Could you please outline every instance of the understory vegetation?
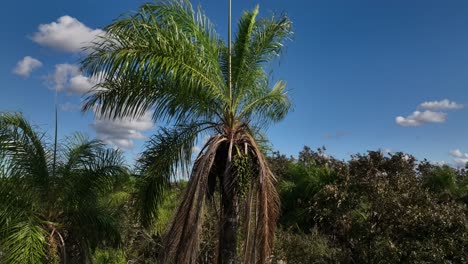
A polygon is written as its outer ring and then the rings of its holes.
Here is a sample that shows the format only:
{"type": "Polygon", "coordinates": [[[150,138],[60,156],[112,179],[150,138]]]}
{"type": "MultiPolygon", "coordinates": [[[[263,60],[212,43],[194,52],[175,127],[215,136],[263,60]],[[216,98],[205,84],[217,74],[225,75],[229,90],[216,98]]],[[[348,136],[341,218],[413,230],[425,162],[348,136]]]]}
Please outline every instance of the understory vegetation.
{"type": "MultiPolygon", "coordinates": [[[[277,187],[281,197],[282,206],[272,259],[272,263],[466,263],[468,259],[468,172],[465,168],[455,169],[447,165],[441,166],[432,164],[425,160],[419,162],[409,154],[401,153],[390,154],[377,151],[354,155],[347,162],[338,160],[326,154],[323,148],[313,151],[307,146],[295,157],[288,157],[277,152],[269,154],[269,163],[279,180],[277,187]]],[[[185,186],[181,183],[174,183],[164,206],[160,209],[161,221],[148,232],[135,225],[124,225],[122,231],[128,239],[118,251],[100,250],[94,256],[98,263],[156,263],[161,250],[162,228],[169,220],[185,186]]],[[[206,212],[207,221],[204,227],[198,263],[216,263],[217,226],[213,224],[214,212],[206,212]]],[[[132,214],[127,214],[125,223],[131,222],[132,214]]]]}

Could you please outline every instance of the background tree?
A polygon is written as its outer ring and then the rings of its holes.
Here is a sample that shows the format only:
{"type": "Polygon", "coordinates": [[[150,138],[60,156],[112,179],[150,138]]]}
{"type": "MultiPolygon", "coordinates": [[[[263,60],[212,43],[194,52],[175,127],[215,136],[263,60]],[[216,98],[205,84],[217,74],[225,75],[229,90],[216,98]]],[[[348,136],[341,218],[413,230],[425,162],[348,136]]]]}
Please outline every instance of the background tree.
{"type": "Polygon", "coordinates": [[[115,150],[106,149],[102,142],[95,140],[89,140],[80,133],[66,139],[64,145],[59,149],[57,160],[53,158],[53,146],[45,142],[42,134],[38,133],[21,115],[4,113],[0,117],[0,243],[1,261],[5,263],[57,263],[61,262],[74,263],[82,263],[90,260],[92,253],[97,246],[114,247],[120,244],[120,236],[118,229],[117,212],[111,209],[107,193],[117,187],[126,174],[121,153],[115,150]],[[52,173],[54,166],[56,170],[55,174],[52,173]]]}
{"type": "Polygon", "coordinates": [[[270,256],[279,207],[279,199],[274,185],[275,179],[270,170],[257,140],[260,129],[283,118],[290,108],[290,102],[285,92],[285,83],[281,80],[272,85],[265,69],[272,60],[280,54],[291,32],[291,23],[286,16],[274,17],[257,20],[258,7],[250,12],[244,12],[239,22],[232,52],[232,68],[228,62],[230,57],[226,43],[214,32],[214,27],[200,9],[196,13],[188,1],[158,1],[154,4],[145,4],[133,15],[121,17],[106,28],[106,34],[90,48],[89,55],[83,62],[83,68],[89,75],[98,76],[102,81],[87,98],[84,110],[99,109],[99,114],[112,118],[125,116],[138,117],[148,110],[152,111],[154,120],[167,121],[165,127],[149,141],[140,161],[140,168],[146,179],[139,185],[140,218],[147,227],[156,216],[157,208],[172,178],[180,171],[188,170],[195,141],[203,132],[211,135],[194,163],[186,192],[166,239],[166,260],[181,263],[193,263],[196,259],[206,203],[219,197],[220,214],[219,259],[221,263],[233,263],[237,261],[238,227],[243,226],[243,259],[245,263],[266,262],[270,256]],[[215,190],[220,190],[220,196],[214,195],[215,190]]]}

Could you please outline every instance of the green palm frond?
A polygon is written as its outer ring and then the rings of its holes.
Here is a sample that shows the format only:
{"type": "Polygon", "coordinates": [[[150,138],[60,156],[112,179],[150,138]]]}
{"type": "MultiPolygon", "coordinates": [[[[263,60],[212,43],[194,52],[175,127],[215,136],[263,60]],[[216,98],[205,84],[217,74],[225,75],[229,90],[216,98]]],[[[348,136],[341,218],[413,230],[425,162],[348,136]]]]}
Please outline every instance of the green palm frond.
{"type": "Polygon", "coordinates": [[[40,202],[41,197],[30,187],[30,184],[23,179],[19,178],[1,177],[0,180],[0,227],[9,225],[12,221],[12,219],[19,218],[27,218],[36,214],[38,210],[43,209],[43,206],[40,202]]]}
{"type": "Polygon", "coordinates": [[[47,234],[41,227],[37,220],[31,219],[22,220],[20,219],[15,219],[6,226],[0,226],[0,244],[3,256],[1,260],[5,263],[17,263],[21,264],[38,263],[42,263],[42,262],[46,255],[47,242],[46,238],[47,234]]]}
{"type": "Polygon", "coordinates": [[[282,15],[278,19],[274,16],[260,20],[256,24],[252,35],[251,50],[253,55],[252,58],[253,62],[260,64],[270,62],[276,57],[280,55],[284,48],[284,42],[291,38],[292,32],[292,23],[287,16],[282,15]]]}
{"type": "Polygon", "coordinates": [[[197,120],[197,118],[214,119],[219,113],[211,111],[219,103],[208,94],[193,94],[190,90],[178,89],[183,85],[160,77],[157,84],[150,85],[146,80],[140,80],[136,77],[127,79],[120,78],[112,80],[106,80],[100,83],[98,89],[90,94],[86,99],[83,109],[92,109],[99,116],[115,118],[121,116],[137,117],[142,115],[148,110],[153,111],[153,119],[157,120],[174,121],[178,123],[190,122],[190,120],[197,120]],[[115,111],[112,109],[119,109],[115,111]]]}
{"type": "Polygon", "coordinates": [[[195,43],[201,43],[204,48],[209,50],[212,56],[217,56],[218,46],[213,46],[213,44],[220,40],[214,29],[215,27],[205,14],[201,8],[198,8],[196,13],[189,1],[169,1],[165,0],[153,5],[151,4],[144,5],[143,8],[146,8],[155,12],[161,16],[161,20],[167,23],[174,22],[181,31],[186,32],[190,35],[194,35],[197,42],[195,43]]]}
{"type": "Polygon", "coordinates": [[[146,145],[146,149],[142,154],[138,162],[142,177],[137,187],[138,191],[139,211],[140,219],[144,226],[149,226],[153,219],[157,218],[157,210],[164,197],[165,190],[169,185],[171,179],[176,179],[190,168],[193,147],[199,133],[208,129],[213,128],[213,124],[209,122],[195,123],[183,126],[178,126],[172,129],[163,129],[149,140],[146,145]]]}
{"type": "Polygon", "coordinates": [[[283,119],[289,111],[291,107],[291,102],[285,90],[286,85],[284,81],[278,81],[271,90],[265,89],[266,94],[257,94],[251,97],[249,102],[243,107],[242,111],[238,114],[238,119],[243,120],[254,120],[258,124],[262,124],[270,122],[276,122],[283,119]]]}
{"type": "Polygon", "coordinates": [[[265,94],[270,88],[268,85],[268,75],[265,71],[265,62],[271,62],[275,57],[279,56],[284,47],[284,42],[290,38],[291,34],[291,22],[287,17],[283,16],[277,18],[273,16],[267,19],[255,20],[258,11],[258,7],[251,12],[245,12],[239,24],[239,31],[234,44],[236,49],[233,58],[234,82],[236,101],[236,107],[240,107],[239,112],[250,102],[251,97],[257,98],[259,94],[265,94]]]}
{"type": "Polygon", "coordinates": [[[62,174],[67,174],[76,169],[80,169],[96,156],[96,152],[104,148],[103,142],[96,140],[90,140],[84,135],[80,133],[76,133],[66,138],[63,154],[64,163],[62,169],[62,174]]]}
{"type": "MultiPolygon", "coordinates": [[[[184,104],[183,99],[195,98],[191,103],[203,104],[205,108],[216,109],[217,105],[225,99],[225,85],[218,62],[218,48],[220,41],[213,41],[218,38],[212,35],[209,22],[203,14],[195,13],[190,5],[172,1],[154,5],[145,5],[133,16],[121,18],[106,28],[107,34],[91,48],[91,53],[83,62],[83,67],[88,74],[96,76],[104,80],[103,85],[90,94],[84,107],[85,111],[94,108],[98,103],[102,103],[103,107],[101,113],[113,116],[137,116],[142,107],[153,107],[162,111],[153,111],[156,119],[166,115],[173,116],[179,114],[160,106],[157,100],[161,97],[170,105],[172,100],[177,101],[171,105],[184,104]],[[115,95],[114,100],[118,100],[118,95],[127,89],[130,82],[135,93],[145,93],[148,89],[152,89],[151,93],[154,97],[143,100],[134,100],[125,95],[126,101],[119,100],[120,106],[115,103],[111,107],[107,107],[106,101],[101,101],[105,96],[107,101],[112,99],[111,95],[115,95]],[[147,99],[153,99],[147,103],[147,99]]],[[[192,112],[198,108],[191,108],[192,112]]]]}
{"type": "Polygon", "coordinates": [[[127,169],[122,165],[125,164],[123,156],[119,150],[107,149],[101,141],[97,140],[90,140],[78,133],[67,139],[67,143],[63,154],[65,161],[63,166],[59,167],[59,172],[62,178],[60,188],[57,192],[62,192],[63,196],[61,200],[64,207],[71,207],[75,208],[77,204],[96,203],[99,197],[106,194],[111,191],[120,178],[118,177],[125,177],[128,173],[127,169]]]}
{"type": "Polygon", "coordinates": [[[33,186],[45,196],[48,190],[49,170],[49,161],[51,156],[43,146],[42,139],[26,119],[19,114],[2,113],[0,116],[0,157],[2,157],[2,170],[6,170],[10,176],[14,175],[18,177],[22,177],[33,183],[33,186]]]}
{"type": "Polygon", "coordinates": [[[243,88],[242,86],[252,80],[246,80],[245,74],[250,72],[251,70],[255,71],[257,69],[250,66],[247,62],[251,51],[250,48],[252,35],[259,10],[259,6],[255,6],[257,7],[251,12],[244,12],[241,18],[238,23],[238,30],[236,38],[233,49],[232,70],[233,82],[236,86],[234,90],[239,92],[239,94],[234,94],[234,98],[241,96],[243,88]]]}

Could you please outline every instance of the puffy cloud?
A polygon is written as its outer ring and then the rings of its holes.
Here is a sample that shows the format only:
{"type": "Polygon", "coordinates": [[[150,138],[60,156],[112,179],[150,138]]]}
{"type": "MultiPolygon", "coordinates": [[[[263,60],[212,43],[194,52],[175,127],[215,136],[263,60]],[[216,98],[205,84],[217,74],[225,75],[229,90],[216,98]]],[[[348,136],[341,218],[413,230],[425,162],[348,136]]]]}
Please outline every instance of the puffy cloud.
{"type": "Polygon", "coordinates": [[[59,91],[63,91],[67,88],[69,84],[69,80],[73,77],[80,75],[79,67],[77,65],[67,64],[58,64],[56,65],[55,66],[55,70],[52,76],[49,76],[50,78],[53,82],[54,86],[53,88],[59,91]]]}
{"type": "Polygon", "coordinates": [[[448,110],[461,109],[464,107],[463,105],[447,99],[445,99],[438,101],[427,101],[420,104],[418,108],[424,110],[413,112],[409,117],[397,116],[395,119],[396,123],[401,126],[418,126],[422,125],[426,123],[441,123],[445,122],[447,118],[447,114],[436,110],[448,110]]]}
{"type": "Polygon", "coordinates": [[[413,112],[410,116],[407,117],[399,116],[395,118],[396,123],[401,126],[418,126],[422,125],[426,123],[442,123],[446,121],[447,114],[442,112],[436,112],[428,110],[424,110],[426,111],[417,111],[413,112]]]}
{"type": "Polygon", "coordinates": [[[453,149],[455,150],[451,150],[449,153],[453,158],[456,165],[461,166],[465,166],[466,163],[467,165],[468,159],[468,154],[466,153],[461,152],[459,149],[453,149]]]}
{"type": "Polygon", "coordinates": [[[448,99],[444,99],[440,101],[429,101],[421,103],[419,106],[421,109],[432,110],[443,110],[462,109],[464,106],[461,104],[459,104],[453,101],[449,101],[448,99]]]}
{"type": "Polygon", "coordinates": [[[454,149],[456,150],[452,150],[449,152],[451,156],[456,157],[462,157],[463,155],[463,153],[458,149],[454,149]]]}
{"type": "Polygon", "coordinates": [[[54,73],[47,77],[48,81],[51,82],[51,88],[60,91],[65,91],[71,93],[79,94],[83,94],[91,90],[97,83],[94,79],[82,75],[82,74],[78,66],[73,64],[56,64],[54,73]]]}
{"type": "Polygon", "coordinates": [[[87,92],[97,84],[93,79],[84,76],[80,74],[73,77],[69,80],[69,91],[75,93],[79,94],[83,94],[87,92]]]}
{"type": "Polygon", "coordinates": [[[15,68],[13,69],[13,73],[23,77],[29,77],[32,71],[42,66],[42,62],[30,56],[25,56],[22,60],[18,61],[15,68]]]}
{"type": "Polygon", "coordinates": [[[148,110],[143,116],[135,119],[127,118],[123,118],[111,119],[100,116],[95,110],[96,116],[95,121],[91,125],[96,132],[98,138],[102,140],[107,144],[113,145],[125,149],[132,149],[134,145],[133,140],[138,139],[146,139],[142,132],[153,128],[154,125],[151,114],[148,110]]]}
{"type": "Polygon", "coordinates": [[[75,18],[68,16],[59,17],[56,22],[52,22],[48,24],[43,24],[39,25],[37,33],[36,31],[31,38],[35,42],[41,45],[68,52],[78,52],[91,43],[99,35],[104,34],[104,31],[100,29],[91,29],[75,18]]]}

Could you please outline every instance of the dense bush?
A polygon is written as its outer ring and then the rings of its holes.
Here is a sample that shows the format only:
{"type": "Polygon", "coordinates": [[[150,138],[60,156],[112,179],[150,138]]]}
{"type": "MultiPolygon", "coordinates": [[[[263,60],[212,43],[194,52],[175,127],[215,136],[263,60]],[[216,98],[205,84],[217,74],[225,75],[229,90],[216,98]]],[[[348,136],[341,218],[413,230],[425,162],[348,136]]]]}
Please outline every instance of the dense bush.
{"type": "MultiPolygon", "coordinates": [[[[339,248],[346,257],[340,262],[351,263],[464,263],[468,260],[468,228],[466,203],[464,202],[466,177],[463,171],[459,171],[447,166],[442,167],[431,165],[426,162],[417,163],[413,156],[401,153],[386,155],[378,151],[362,155],[354,155],[348,163],[338,161],[325,155],[322,149],[315,152],[306,147],[297,160],[276,154],[271,160],[273,164],[277,159],[282,165],[276,173],[282,177],[280,188],[283,200],[283,216],[280,223],[284,226],[297,228],[304,231],[315,228],[325,235],[331,246],[339,248]]],[[[301,250],[299,246],[291,246],[292,249],[301,250]]],[[[293,263],[309,263],[297,261],[293,263]]]]}
{"type": "Polygon", "coordinates": [[[296,232],[291,229],[287,230],[280,230],[277,232],[273,263],[312,263],[336,263],[342,261],[342,256],[339,248],[334,248],[330,243],[326,237],[322,235],[315,229],[310,232],[305,233],[303,232],[296,232]]]}

